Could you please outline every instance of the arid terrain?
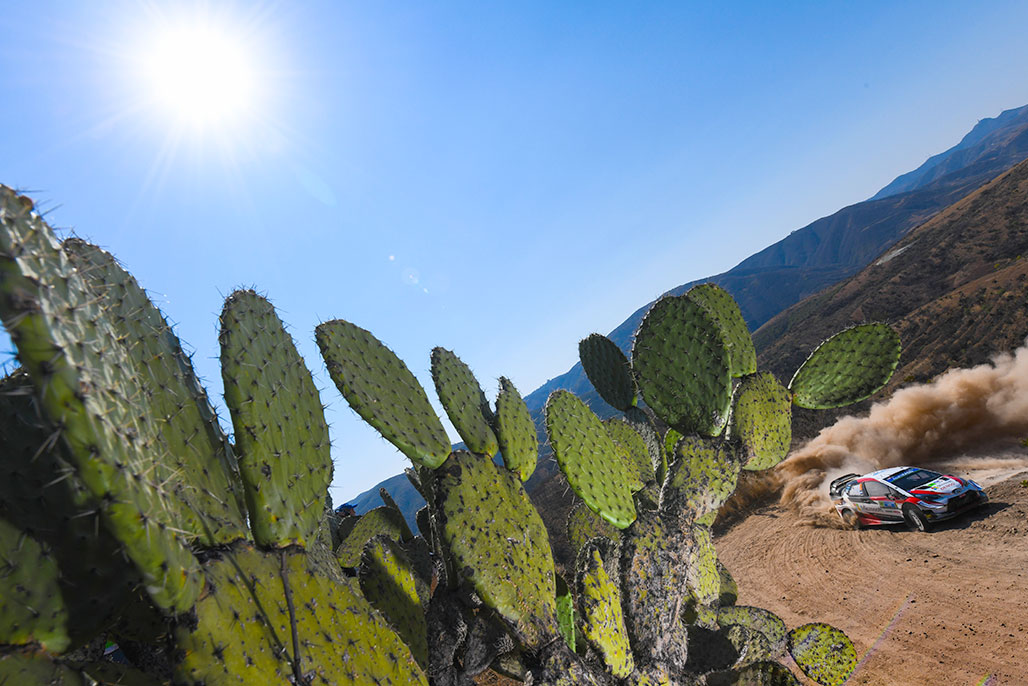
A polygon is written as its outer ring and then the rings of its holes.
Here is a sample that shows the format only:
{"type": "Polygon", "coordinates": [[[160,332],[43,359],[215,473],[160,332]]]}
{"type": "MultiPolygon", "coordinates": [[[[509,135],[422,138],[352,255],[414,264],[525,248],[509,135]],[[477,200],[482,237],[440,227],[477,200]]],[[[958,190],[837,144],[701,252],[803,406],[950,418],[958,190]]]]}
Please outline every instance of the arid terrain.
{"type": "Polygon", "coordinates": [[[1005,454],[997,458],[971,458],[933,468],[976,479],[991,495],[988,506],[941,524],[925,535],[897,526],[867,528],[859,531],[803,525],[798,514],[777,505],[762,508],[729,529],[715,541],[720,557],[734,576],[740,589],[739,604],[759,605],[779,614],[791,628],[810,621],[825,621],[845,631],[854,642],[863,661],[847,683],[898,686],[941,682],[950,685],[1028,685],[1028,488],[1028,455],[1005,454]]]}

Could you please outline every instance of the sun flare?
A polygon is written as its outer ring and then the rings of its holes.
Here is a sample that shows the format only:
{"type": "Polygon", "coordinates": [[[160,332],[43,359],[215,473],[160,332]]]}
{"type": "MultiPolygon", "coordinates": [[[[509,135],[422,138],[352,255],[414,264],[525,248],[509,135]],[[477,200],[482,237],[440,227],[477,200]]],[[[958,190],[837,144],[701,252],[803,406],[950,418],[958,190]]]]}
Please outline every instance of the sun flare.
{"type": "Polygon", "coordinates": [[[200,129],[233,126],[251,113],[256,104],[257,86],[254,58],[243,39],[220,27],[199,21],[172,26],[164,26],[143,48],[140,61],[141,75],[153,106],[181,124],[200,129]]]}

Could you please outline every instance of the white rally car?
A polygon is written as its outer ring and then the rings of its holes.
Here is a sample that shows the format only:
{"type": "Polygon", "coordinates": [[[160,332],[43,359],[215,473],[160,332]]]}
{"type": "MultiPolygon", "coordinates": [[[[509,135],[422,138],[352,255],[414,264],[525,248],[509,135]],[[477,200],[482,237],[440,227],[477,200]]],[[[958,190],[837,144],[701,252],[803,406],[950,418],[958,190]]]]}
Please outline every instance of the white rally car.
{"type": "Polygon", "coordinates": [[[988,497],[980,486],[972,481],[918,467],[894,467],[876,471],[865,475],[849,474],[832,481],[830,487],[830,497],[843,520],[852,527],[905,522],[920,531],[926,531],[932,523],[953,517],[967,510],[988,503],[988,497]]]}

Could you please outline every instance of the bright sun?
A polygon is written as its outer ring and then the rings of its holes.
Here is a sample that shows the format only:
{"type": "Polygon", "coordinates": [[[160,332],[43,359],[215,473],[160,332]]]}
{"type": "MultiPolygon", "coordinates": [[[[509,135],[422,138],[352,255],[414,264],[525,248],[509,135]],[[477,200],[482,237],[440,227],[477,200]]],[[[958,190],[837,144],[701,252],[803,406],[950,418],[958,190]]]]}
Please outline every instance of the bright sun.
{"type": "Polygon", "coordinates": [[[148,89],[152,104],[182,124],[197,129],[220,128],[236,124],[254,108],[257,82],[253,57],[242,40],[221,28],[204,22],[197,21],[190,24],[167,26],[144,47],[141,56],[142,77],[148,89]]]}

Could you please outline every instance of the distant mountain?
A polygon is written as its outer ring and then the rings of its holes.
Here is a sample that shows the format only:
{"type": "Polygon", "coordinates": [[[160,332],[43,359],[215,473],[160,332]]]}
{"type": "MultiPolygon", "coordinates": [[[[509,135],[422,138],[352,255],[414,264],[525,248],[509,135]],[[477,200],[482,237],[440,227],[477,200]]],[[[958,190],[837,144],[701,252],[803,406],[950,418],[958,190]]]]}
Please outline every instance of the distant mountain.
{"type": "Polygon", "coordinates": [[[931,157],[916,170],[900,176],[877,193],[871,200],[911,191],[953,172],[987,160],[990,166],[1011,166],[1025,158],[1019,147],[1008,145],[1005,139],[1009,136],[1017,136],[1025,121],[1028,105],[1020,108],[1004,111],[998,117],[983,119],[955,146],[944,152],[931,157]]]}
{"type": "MultiPolygon", "coordinates": [[[[980,122],[957,146],[932,158],[916,170],[899,177],[870,199],[842,209],[795,231],[722,274],[692,281],[672,289],[668,293],[681,294],[697,283],[715,282],[734,295],[751,330],[756,330],[784,310],[832,285],[856,274],[914,228],[1028,157],[1028,105],[980,122]]],[[[579,363],[524,397],[539,427],[541,423],[541,409],[552,390],[567,389],[579,395],[602,417],[615,413],[594,392],[579,363]]],[[[527,485],[534,498],[555,504],[563,487],[548,452],[544,435],[539,468],[527,485]]],[[[607,335],[625,351],[629,351],[635,330],[652,303],[647,303],[607,335]]],[[[354,499],[360,513],[378,500],[378,486],[354,499]]],[[[405,479],[393,478],[385,482],[394,498],[399,499],[393,489],[408,490],[419,499],[405,479]]],[[[413,520],[413,511],[404,513],[413,520]]]]}
{"type": "MultiPolygon", "coordinates": [[[[811,348],[829,334],[856,323],[872,320],[889,322],[899,331],[904,350],[896,373],[883,394],[906,383],[927,381],[950,367],[967,367],[985,362],[996,352],[1011,351],[1022,345],[1028,333],[1028,163],[1024,161],[918,227],[856,275],[783,311],[754,333],[760,365],[787,379],[811,348]]],[[[820,426],[811,424],[804,432],[809,435],[820,426]]]]}

